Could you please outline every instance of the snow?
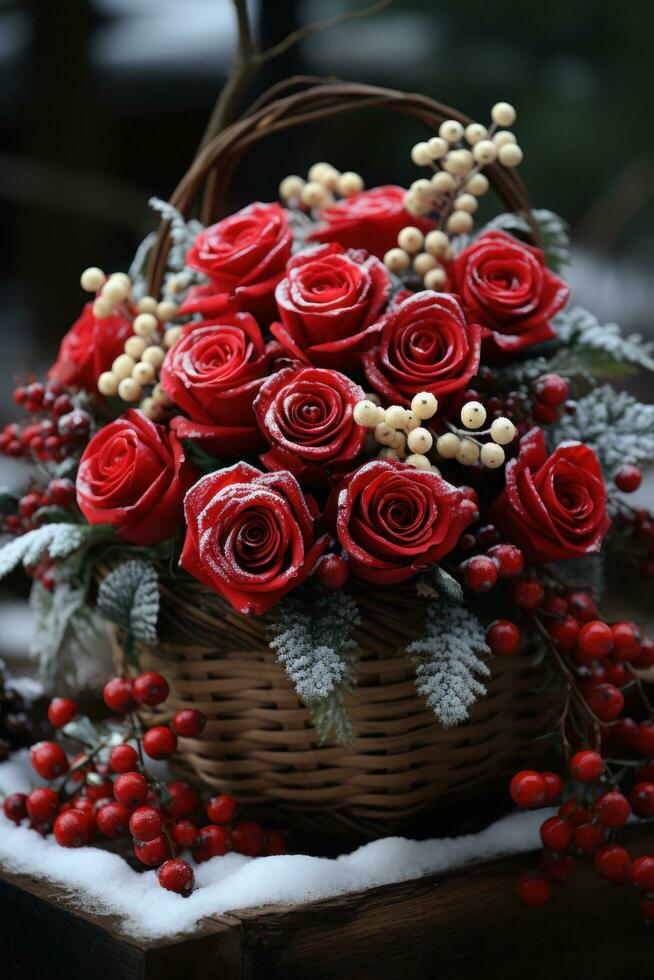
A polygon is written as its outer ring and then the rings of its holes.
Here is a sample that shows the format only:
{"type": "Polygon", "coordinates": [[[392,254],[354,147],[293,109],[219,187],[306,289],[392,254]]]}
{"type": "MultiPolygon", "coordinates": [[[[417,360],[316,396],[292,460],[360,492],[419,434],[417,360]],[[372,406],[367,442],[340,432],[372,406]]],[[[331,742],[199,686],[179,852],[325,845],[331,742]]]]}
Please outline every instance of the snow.
{"type": "MultiPolygon", "coordinates": [[[[292,904],[313,901],[447,870],[466,862],[531,850],[539,846],[539,825],[552,811],[511,813],[479,833],[454,838],[413,841],[395,836],[372,842],[336,859],[318,858],[305,855],[286,855],[253,859],[232,853],[212,860],[196,867],[196,889],[188,899],[160,889],[154,871],[135,872],[117,855],[92,847],[68,850],[22,826],[15,827],[0,814],[0,867],[41,877],[64,887],[84,910],[120,916],[125,932],[136,937],[154,939],[191,931],[207,916],[273,903],[292,904]]],[[[32,784],[28,751],[22,751],[0,766],[0,794],[21,791],[32,784]]]]}

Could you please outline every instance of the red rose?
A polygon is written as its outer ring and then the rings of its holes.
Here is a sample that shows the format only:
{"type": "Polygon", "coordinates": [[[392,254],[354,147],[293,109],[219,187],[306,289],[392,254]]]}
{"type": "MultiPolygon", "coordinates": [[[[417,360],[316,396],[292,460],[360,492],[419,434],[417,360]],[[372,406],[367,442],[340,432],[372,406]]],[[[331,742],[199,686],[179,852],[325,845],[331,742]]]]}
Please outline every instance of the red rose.
{"type": "Polygon", "coordinates": [[[124,315],[116,314],[102,318],[96,318],[93,313],[93,305],[90,301],[84,307],[81,315],[64,336],[55,362],[47,376],[63,385],[79,387],[93,393],[97,391],[97,381],[101,373],[110,369],[115,358],[123,353],[126,339],[132,335],[132,324],[124,315]]]}
{"type": "Polygon", "coordinates": [[[470,318],[482,324],[484,338],[490,352],[509,354],[555,337],[557,332],[549,321],[566,303],[570,291],[569,286],[546,267],[542,251],[524,244],[510,235],[500,231],[484,233],[467,248],[451,263],[450,272],[454,291],[460,295],[470,318]]]}
{"type": "Polygon", "coordinates": [[[479,364],[481,328],[478,324],[469,324],[456,296],[430,291],[422,291],[411,296],[389,310],[381,322],[382,329],[375,348],[363,355],[362,359],[367,382],[389,403],[408,405],[417,392],[430,391],[441,401],[452,395],[463,391],[477,372],[479,364]]]}
{"type": "Polygon", "coordinates": [[[314,518],[294,476],[287,472],[263,473],[245,463],[238,464],[205,476],[190,490],[185,499],[187,532],[180,563],[190,574],[228,600],[235,609],[246,614],[263,614],[275,602],[311,574],[318,558],[326,548],[329,540],[327,534],[315,540],[314,518]]]}
{"type": "Polygon", "coordinates": [[[275,295],[282,322],[271,325],[271,332],[292,355],[302,361],[325,367],[342,367],[356,364],[358,352],[370,346],[374,340],[374,332],[370,328],[385,305],[390,291],[389,275],[378,259],[360,250],[343,251],[338,245],[326,245],[305,251],[295,256],[288,264],[286,277],[279,283],[275,295]]]}
{"type": "Polygon", "coordinates": [[[200,312],[205,317],[216,317],[227,311],[250,312],[263,322],[268,322],[275,316],[274,289],[284,273],[286,263],[291,254],[292,236],[284,209],[278,204],[253,203],[227,218],[203,230],[197,237],[186,258],[187,264],[207,276],[210,284],[193,288],[179,310],[183,314],[200,312]]]}
{"type": "Polygon", "coordinates": [[[506,486],[491,508],[492,519],[508,540],[519,545],[529,562],[546,562],[581,557],[599,552],[610,523],[606,510],[606,490],[599,461],[593,451],[580,443],[562,443],[548,457],[544,433],[539,429],[533,429],[521,439],[519,455],[506,464],[506,486]]]}
{"type": "Polygon", "coordinates": [[[161,385],[172,400],[189,418],[175,417],[170,424],[181,439],[187,438],[201,443],[208,452],[221,456],[241,454],[262,449],[265,444],[255,419],[252,404],[262,380],[268,373],[271,359],[256,321],[250,314],[228,313],[216,321],[189,325],[181,337],[168,351],[161,370],[161,385]]]}
{"type": "Polygon", "coordinates": [[[345,248],[361,248],[380,258],[391,248],[396,246],[399,231],[407,225],[417,226],[425,231],[433,227],[432,223],[424,219],[411,216],[404,207],[405,190],[399,186],[387,185],[361,192],[339,201],[322,212],[321,217],[327,223],[324,227],[320,227],[309,236],[310,240],[325,242],[337,242],[345,248]]]}
{"type": "Polygon", "coordinates": [[[138,545],[152,545],[171,537],[182,522],[184,494],[197,478],[197,471],[186,459],[181,445],[174,434],[168,433],[164,427],[149,420],[138,411],[130,409],[125,414],[98,431],[90,441],[81,459],[77,479],[77,499],[80,509],[90,524],[108,524],[114,526],[119,537],[138,545]]]}
{"type": "Polygon", "coordinates": [[[310,367],[288,368],[279,371],[264,382],[254,403],[258,424],[273,448],[260,458],[268,470],[287,469],[299,475],[306,466],[337,467],[353,459],[360,453],[367,431],[354,422],[353,413],[355,404],[365,396],[363,390],[346,376],[335,371],[310,367]]]}
{"type": "Polygon", "coordinates": [[[463,531],[478,515],[477,507],[463,493],[432,471],[421,471],[401,462],[373,460],[349,475],[333,493],[328,503],[326,518],[334,527],[342,547],[349,556],[351,569],[362,579],[384,585],[404,581],[437,561],[453,549],[463,531]]]}

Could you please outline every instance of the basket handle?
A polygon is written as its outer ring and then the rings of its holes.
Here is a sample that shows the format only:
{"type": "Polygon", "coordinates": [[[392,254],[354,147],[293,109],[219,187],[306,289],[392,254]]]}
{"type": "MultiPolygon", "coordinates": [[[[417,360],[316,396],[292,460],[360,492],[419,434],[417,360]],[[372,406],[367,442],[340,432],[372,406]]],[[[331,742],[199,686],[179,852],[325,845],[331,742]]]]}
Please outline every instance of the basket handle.
{"type": "MultiPolygon", "coordinates": [[[[233,176],[244,153],[253,145],[272,134],[356,110],[372,108],[384,108],[412,117],[434,134],[445,119],[456,119],[466,127],[472,120],[458,111],[424,95],[357,83],[315,79],[300,76],[291,78],[275,86],[258,99],[243,116],[212,139],[198,155],[170,198],[170,203],[189,219],[198,201],[201,220],[208,225],[223,215],[226,196],[233,176]],[[299,91],[288,91],[299,86],[299,91]]],[[[532,229],[532,241],[538,244],[538,235],[524,184],[516,172],[495,163],[486,168],[485,172],[507,209],[519,214],[528,221],[532,229]]],[[[162,221],[148,262],[148,290],[151,295],[159,296],[170,245],[170,222],[162,221]]]]}

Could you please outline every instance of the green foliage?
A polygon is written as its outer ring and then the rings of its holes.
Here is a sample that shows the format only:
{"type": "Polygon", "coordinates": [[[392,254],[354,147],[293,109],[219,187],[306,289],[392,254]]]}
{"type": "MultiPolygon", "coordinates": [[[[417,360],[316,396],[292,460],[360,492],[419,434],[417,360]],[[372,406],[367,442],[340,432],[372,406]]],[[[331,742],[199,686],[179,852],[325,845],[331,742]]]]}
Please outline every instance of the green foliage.
{"type": "Polygon", "coordinates": [[[134,641],[153,647],[157,642],[157,624],[160,600],[157,571],[151,563],[140,560],[131,560],[123,563],[114,569],[105,577],[98,590],[97,608],[104,618],[126,630],[127,636],[125,651],[127,658],[135,662],[134,641]]]}

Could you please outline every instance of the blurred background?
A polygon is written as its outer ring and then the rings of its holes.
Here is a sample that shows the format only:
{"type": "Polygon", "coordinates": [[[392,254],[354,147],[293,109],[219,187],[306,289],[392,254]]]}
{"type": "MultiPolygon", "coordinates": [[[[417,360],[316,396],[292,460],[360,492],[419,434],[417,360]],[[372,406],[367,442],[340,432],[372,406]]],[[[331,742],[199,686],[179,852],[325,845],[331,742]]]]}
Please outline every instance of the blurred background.
{"type": "MultiPolygon", "coordinates": [[[[191,162],[232,59],[236,37],[232,0],[1,0],[0,5],[0,364],[0,422],[11,419],[13,377],[47,368],[65,331],[77,315],[84,299],[78,281],[81,269],[94,263],[110,271],[126,268],[138,242],[156,223],[146,201],[151,194],[167,198],[191,162]]],[[[251,86],[247,101],[275,81],[294,73],[325,74],[425,92],[486,123],[492,103],[505,98],[518,108],[517,134],[526,154],[521,170],[534,204],[557,211],[570,223],[575,245],[571,277],[575,300],[607,320],[617,319],[626,329],[653,334],[654,284],[649,267],[654,237],[654,128],[652,124],[651,39],[654,28],[654,5],[644,0],[551,0],[543,4],[513,0],[397,0],[381,13],[315,34],[263,69],[251,86]]],[[[234,208],[251,198],[274,199],[280,178],[322,159],[362,172],[368,186],[381,181],[408,183],[417,176],[407,151],[422,134],[397,117],[371,113],[319,125],[263,149],[245,163],[234,190],[234,208]]],[[[252,0],[250,7],[257,38],[265,48],[302,25],[366,5],[366,0],[252,0]]],[[[8,644],[12,631],[11,609],[5,607],[2,631],[8,644]]],[[[17,608],[17,643],[25,636],[21,607],[17,608]]]]}

